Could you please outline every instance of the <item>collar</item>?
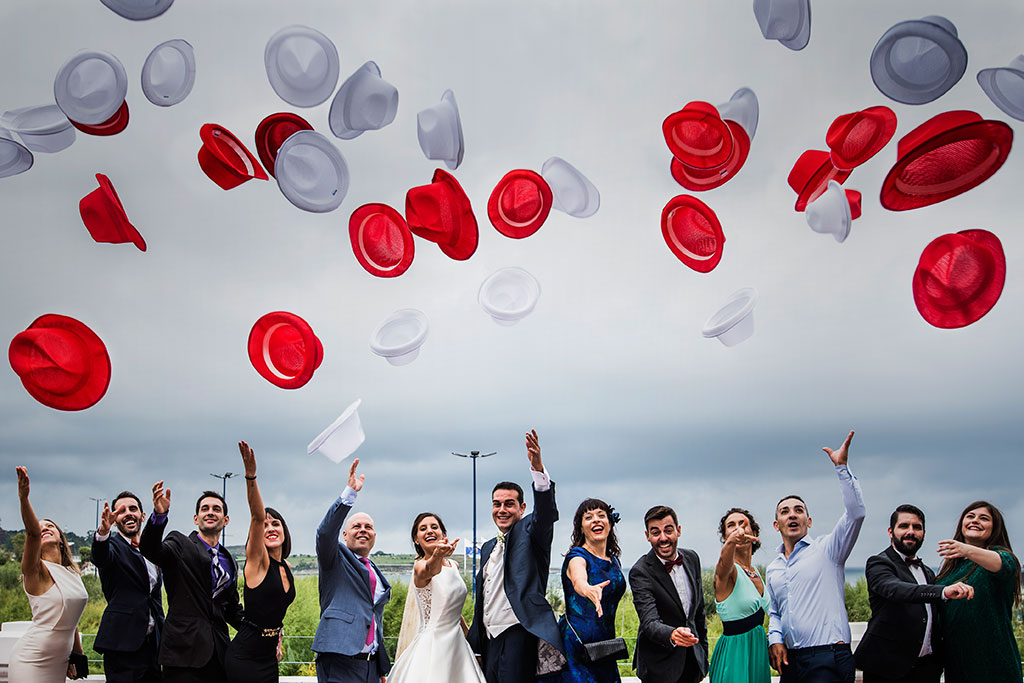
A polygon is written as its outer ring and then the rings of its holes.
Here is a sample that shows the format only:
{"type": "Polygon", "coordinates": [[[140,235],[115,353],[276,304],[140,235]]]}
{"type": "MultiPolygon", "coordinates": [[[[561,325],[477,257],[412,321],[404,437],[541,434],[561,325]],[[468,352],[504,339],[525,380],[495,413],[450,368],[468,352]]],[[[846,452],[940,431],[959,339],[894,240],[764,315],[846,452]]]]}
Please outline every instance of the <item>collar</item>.
{"type": "MultiPolygon", "coordinates": [[[[810,541],[807,540],[808,537],[806,535],[798,541],[794,546],[793,553],[790,554],[790,558],[802,547],[810,545],[810,541]]],[[[778,556],[785,560],[787,559],[785,553],[785,544],[781,542],[777,549],[778,556]]]]}
{"type": "Polygon", "coordinates": [[[196,536],[208,549],[212,549],[216,548],[219,554],[224,548],[218,543],[214,546],[212,546],[206,542],[201,535],[197,532],[196,536]]]}

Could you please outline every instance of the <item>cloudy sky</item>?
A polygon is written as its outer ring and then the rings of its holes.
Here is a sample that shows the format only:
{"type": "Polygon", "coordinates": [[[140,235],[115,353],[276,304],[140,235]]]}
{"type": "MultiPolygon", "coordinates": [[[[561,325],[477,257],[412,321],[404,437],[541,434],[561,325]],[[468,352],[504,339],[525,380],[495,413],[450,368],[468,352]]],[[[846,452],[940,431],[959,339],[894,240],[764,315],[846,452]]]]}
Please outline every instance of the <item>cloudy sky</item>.
{"type": "MultiPolygon", "coordinates": [[[[357,397],[367,438],[359,453],[367,483],[358,505],[378,521],[378,550],[405,552],[413,515],[428,508],[443,516],[453,536],[471,533],[471,470],[450,451],[499,451],[479,464],[481,540],[490,536],[489,485],[506,478],[529,483],[522,433],[536,427],[561,510],[553,562],[567,548],[573,510],[584,496],[604,497],[622,513],[620,536],[627,565],[645,550],[641,515],[651,504],[668,503],[680,512],[684,540],[710,567],[718,554],[717,519],[731,505],[749,506],[763,523],[767,548],[779,539],[768,527],[777,498],[803,494],[821,534],[841,513],[838,484],[821,446],[835,447],[855,428],[850,467],[861,480],[869,512],[851,567],[885,547],[888,514],[897,503],[914,502],[928,513],[927,561],[969,501],[987,497],[1004,510],[1014,542],[1024,543],[1020,425],[1024,370],[1020,357],[1024,256],[1019,204],[1024,171],[1019,149],[992,179],[968,193],[933,207],[893,214],[878,203],[880,183],[896,157],[896,140],[938,112],[963,108],[1006,121],[975,82],[978,69],[1006,65],[1019,52],[1024,6],[1015,0],[969,4],[948,0],[814,2],[811,44],[799,53],[762,38],[748,1],[548,2],[177,1],[163,17],[137,23],[120,18],[96,0],[16,1],[0,7],[1,109],[53,102],[53,75],[79,48],[109,50],[127,67],[131,123],[112,138],[83,136],[58,155],[38,154],[30,172],[0,181],[4,242],[0,255],[0,338],[9,340],[45,312],[77,317],[102,336],[114,369],[104,400],[80,413],[57,412],[32,400],[13,371],[0,372],[0,523],[19,529],[14,465],[28,466],[37,511],[82,534],[93,526],[94,498],[129,487],[144,497],[158,478],[172,488],[172,525],[188,529],[195,495],[220,483],[208,474],[242,470],[235,443],[244,438],[256,449],[265,500],[286,515],[299,552],[312,552],[315,526],[345,484],[346,467],[306,453],[306,444],[357,397]],[[470,260],[456,263],[419,238],[412,268],[393,281],[372,277],[357,264],[348,239],[348,215],[363,202],[381,201],[402,209],[408,188],[428,183],[435,166],[417,145],[415,115],[451,87],[457,95],[466,139],[465,161],[455,174],[471,198],[480,226],[480,247],[470,260]],[[727,238],[722,263],[710,274],[697,274],[673,258],[660,233],[660,209],[683,189],[672,180],[660,122],[690,100],[724,102],[741,85],[756,90],[761,118],[746,167],[727,185],[699,196],[717,212],[727,238]],[[338,211],[320,215],[298,211],[271,182],[253,181],[225,193],[204,175],[196,162],[201,124],[219,122],[251,147],[259,120],[276,111],[297,111],[338,146],[351,169],[351,190],[338,211]],[[389,127],[346,142],[329,135],[328,104],[300,111],[276,97],[262,59],[267,38],[288,24],[307,24],[327,34],[339,49],[342,80],[371,58],[401,93],[397,117],[389,127]],[[896,139],[845,183],[864,194],[863,213],[844,244],[809,230],[785,178],[804,149],[823,149],[825,132],[835,116],[882,103],[900,117],[896,139]],[[1002,240],[1008,267],[1002,298],[985,318],[961,330],[938,330],[921,319],[911,297],[911,278],[923,247],[938,235],[970,228],[990,229],[1002,240]],[[914,107],[891,102],[871,84],[867,57],[889,25],[932,13],[954,21],[970,55],[965,77],[937,102],[914,107]],[[512,168],[536,169],[553,154],[575,163],[601,190],[601,209],[587,220],[554,211],[538,233],[518,242],[497,234],[486,218],[486,201],[497,180],[512,168]],[[245,343],[254,320],[274,309],[291,311],[308,320],[325,347],[325,362],[305,388],[287,392],[264,381],[249,364],[245,343]],[[156,108],[143,97],[138,77],[149,50],[172,37],[194,45],[198,71],[192,95],[175,107],[156,108]],[[95,187],[94,172],[108,174],[150,250],[92,242],[79,217],[77,201],[95,187]],[[477,288],[490,273],[509,264],[527,268],[543,290],[535,312],[514,327],[497,327],[477,304],[477,288]],[[414,364],[394,368],[368,350],[369,334],[394,309],[422,309],[431,321],[430,337],[414,364]],[[701,337],[701,326],[730,293],[746,285],[759,290],[755,336],[733,349],[701,337]]],[[[228,481],[229,542],[241,542],[247,514],[241,478],[228,481]]]]}

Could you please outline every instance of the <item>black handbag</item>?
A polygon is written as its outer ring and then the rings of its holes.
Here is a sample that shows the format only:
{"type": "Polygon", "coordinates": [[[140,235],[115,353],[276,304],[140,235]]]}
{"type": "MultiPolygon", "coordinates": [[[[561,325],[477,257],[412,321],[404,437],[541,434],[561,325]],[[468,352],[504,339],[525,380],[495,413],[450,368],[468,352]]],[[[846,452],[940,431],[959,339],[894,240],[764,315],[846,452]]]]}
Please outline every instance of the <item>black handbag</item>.
{"type": "Polygon", "coordinates": [[[79,653],[71,652],[69,658],[69,664],[74,665],[76,672],[76,678],[85,678],[89,675],[88,658],[84,653],[79,653]]]}
{"type": "Polygon", "coordinates": [[[624,638],[619,637],[588,643],[584,643],[572,625],[566,612],[565,618],[567,623],[582,646],[583,657],[586,663],[595,664],[607,660],[620,660],[628,658],[628,650],[624,638]]]}

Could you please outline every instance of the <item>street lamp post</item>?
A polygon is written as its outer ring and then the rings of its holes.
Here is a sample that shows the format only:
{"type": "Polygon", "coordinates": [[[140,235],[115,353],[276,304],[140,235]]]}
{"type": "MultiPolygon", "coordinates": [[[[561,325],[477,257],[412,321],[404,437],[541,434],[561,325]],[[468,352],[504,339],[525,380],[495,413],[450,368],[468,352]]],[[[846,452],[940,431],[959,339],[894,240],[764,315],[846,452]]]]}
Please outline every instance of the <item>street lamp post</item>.
{"type": "Polygon", "coordinates": [[[100,514],[99,508],[101,501],[102,503],[105,499],[103,498],[88,497],[95,502],[95,517],[94,532],[98,529],[100,514]]]}
{"type": "MultiPolygon", "coordinates": [[[[224,498],[226,506],[226,480],[237,475],[231,472],[226,472],[223,474],[210,473],[211,476],[222,480],[222,497],[224,498]]],[[[226,525],[222,530],[221,543],[225,548],[227,547],[226,540],[226,525]]]]}
{"type": "Polygon", "coordinates": [[[469,455],[453,452],[452,454],[459,457],[468,458],[472,460],[473,481],[472,504],[473,533],[472,546],[472,560],[473,564],[472,573],[472,583],[473,595],[476,596],[477,556],[477,522],[476,501],[477,497],[476,492],[477,479],[476,472],[476,459],[492,456],[497,452],[482,454],[477,450],[473,450],[469,455]]]}

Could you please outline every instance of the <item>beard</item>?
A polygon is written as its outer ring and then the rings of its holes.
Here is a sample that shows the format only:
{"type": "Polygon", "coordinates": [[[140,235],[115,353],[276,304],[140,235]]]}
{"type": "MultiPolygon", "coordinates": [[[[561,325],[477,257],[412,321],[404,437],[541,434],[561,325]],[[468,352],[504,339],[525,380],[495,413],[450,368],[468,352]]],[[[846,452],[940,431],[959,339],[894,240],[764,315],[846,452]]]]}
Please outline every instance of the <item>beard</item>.
{"type": "Polygon", "coordinates": [[[127,530],[123,523],[117,524],[118,531],[121,535],[130,538],[139,535],[141,528],[141,520],[136,520],[135,526],[133,530],[127,530]]]}
{"type": "Polygon", "coordinates": [[[907,536],[902,539],[893,537],[893,547],[907,557],[914,557],[923,544],[923,539],[919,539],[913,536],[907,536]]]}

